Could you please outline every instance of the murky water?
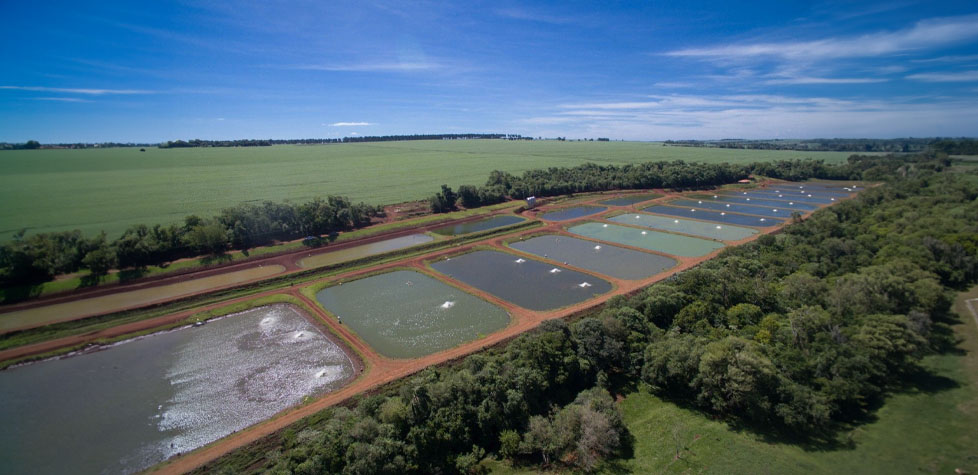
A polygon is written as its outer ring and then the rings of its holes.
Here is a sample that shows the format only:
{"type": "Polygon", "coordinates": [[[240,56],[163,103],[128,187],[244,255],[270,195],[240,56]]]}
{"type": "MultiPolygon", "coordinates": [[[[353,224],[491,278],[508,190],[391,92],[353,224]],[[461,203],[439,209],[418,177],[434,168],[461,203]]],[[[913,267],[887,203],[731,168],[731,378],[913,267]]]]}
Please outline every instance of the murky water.
{"type": "Polygon", "coordinates": [[[680,199],[665,203],[675,206],[700,208],[726,212],[730,212],[769,217],[790,218],[792,213],[799,211],[776,206],[764,206],[730,203],[723,203],[707,200],[680,199]]]}
{"type": "Polygon", "coordinates": [[[678,232],[692,235],[724,240],[740,240],[758,233],[756,229],[727,225],[720,225],[712,223],[639,213],[629,213],[610,218],[610,221],[653,229],[678,232]]]}
{"type": "Polygon", "coordinates": [[[818,204],[804,203],[795,200],[752,198],[744,196],[715,194],[713,195],[696,195],[697,200],[701,199],[704,201],[712,200],[717,202],[769,206],[794,210],[805,211],[817,210],[820,206],[818,204]]]}
{"type": "Polygon", "coordinates": [[[574,219],[598,213],[607,209],[606,207],[585,205],[587,206],[577,206],[550,212],[540,215],[541,218],[552,221],[561,221],[574,219]]]}
{"type": "Polygon", "coordinates": [[[510,246],[519,250],[588,270],[621,279],[636,280],[650,277],[676,265],[677,261],[667,257],[642,252],[611,245],[566,236],[552,235],[543,235],[524,240],[512,242],[510,246]]]}
{"type": "Polygon", "coordinates": [[[741,198],[748,198],[752,201],[756,199],[777,200],[785,202],[797,202],[813,204],[831,204],[836,200],[831,197],[821,196],[811,193],[786,192],[784,193],[771,193],[751,191],[747,192],[724,191],[719,193],[719,195],[743,197],[741,198]]]}
{"type": "Polygon", "coordinates": [[[371,243],[307,257],[298,262],[299,266],[305,268],[314,268],[327,266],[387,252],[398,250],[429,242],[435,239],[430,236],[421,234],[410,235],[371,243]]]}
{"type": "Polygon", "coordinates": [[[590,222],[570,227],[568,231],[582,236],[636,247],[684,257],[699,257],[724,247],[723,243],[715,241],[655,231],[610,224],[590,222]]]}
{"type": "Polygon", "coordinates": [[[650,200],[662,196],[657,194],[641,194],[639,195],[628,195],[599,202],[600,204],[614,206],[626,206],[650,200]]]}
{"type": "Polygon", "coordinates": [[[683,207],[677,207],[660,205],[656,205],[642,209],[647,212],[671,216],[685,217],[714,222],[738,225],[765,227],[782,223],[784,221],[779,218],[769,218],[743,215],[725,212],[683,207]]]}
{"type": "Polygon", "coordinates": [[[124,342],[100,351],[8,369],[0,373],[0,417],[5,427],[0,433],[0,473],[126,473],[141,470],[178,453],[184,453],[256,423],[302,401],[305,396],[335,390],[348,382],[355,372],[349,356],[290,305],[278,304],[250,310],[198,326],[162,333],[124,342]]]}
{"type": "Polygon", "coordinates": [[[64,303],[44,306],[31,309],[0,314],[0,332],[20,328],[38,326],[64,320],[98,314],[102,314],[188,295],[198,292],[249,281],[278,274],[286,269],[280,265],[267,265],[228,273],[161,286],[112,294],[64,303]]]}
{"type": "Polygon", "coordinates": [[[594,276],[557,266],[503,252],[486,250],[469,253],[432,263],[432,268],[453,278],[520,306],[532,310],[550,310],[581,302],[611,290],[612,286],[609,282],[594,276]]]}
{"type": "Polygon", "coordinates": [[[434,229],[431,231],[438,234],[451,236],[465,234],[487,230],[519,223],[526,220],[525,218],[513,215],[500,215],[485,219],[461,224],[452,225],[434,229]]]}
{"type": "Polygon", "coordinates": [[[392,358],[413,358],[427,355],[471,341],[505,327],[509,321],[509,316],[502,308],[417,271],[395,271],[329,287],[319,292],[316,297],[324,307],[339,318],[341,323],[348,326],[379,353],[392,358]]]}

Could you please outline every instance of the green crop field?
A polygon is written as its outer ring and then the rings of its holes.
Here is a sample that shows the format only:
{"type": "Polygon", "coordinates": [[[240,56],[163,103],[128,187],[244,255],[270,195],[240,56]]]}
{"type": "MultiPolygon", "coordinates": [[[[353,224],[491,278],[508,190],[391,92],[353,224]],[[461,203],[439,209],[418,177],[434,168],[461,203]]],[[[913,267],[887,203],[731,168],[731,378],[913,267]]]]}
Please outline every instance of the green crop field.
{"type": "Polygon", "coordinates": [[[232,204],[262,200],[303,202],[316,196],[336,194],[373,204],[387,204],[425,198],[436,192],[440,185],[483,184],[490,171],[498,169],[515,173],[534,168],[577,165],[585,163],[620,164],[665,160],[674,160],[739,163],[811,157],[839,163],[851,154],[844,152],[800,152],[666,147],[659,143],[462,140],[454,141],[414,141],[319,145],[288,145],[268,147],[168,149],[147,148],[143,153],[137,148],[0,151],[0,243],[24,227],[31,233],[79,229],[89,235],[105,230],[114,239],[130,224],[175,223],[192,213],[207,217],[232,204]]]}

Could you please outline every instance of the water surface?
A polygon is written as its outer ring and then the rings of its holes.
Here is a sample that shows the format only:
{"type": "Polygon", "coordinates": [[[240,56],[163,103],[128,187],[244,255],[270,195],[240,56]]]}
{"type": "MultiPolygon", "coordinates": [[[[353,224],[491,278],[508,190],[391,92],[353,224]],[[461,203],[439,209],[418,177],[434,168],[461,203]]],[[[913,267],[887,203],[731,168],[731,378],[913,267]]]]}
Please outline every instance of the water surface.
{"type": "Polygon", "coordinates": [[[162,333],[124,342],[100,351],[13,368],[0,372],[0,417],[5,427],[0,433],[0,473],[126,473],[142,470],[178,453],[184,453],[263,420],[301,401],[306,396],[334,390],[346,384],[354,375],[354,366],[348,355],[290,305],[278,304],[250,310],[193,327],[162,333]]]}
{"type": "Polygon", "coordinates": [[[540,217],[547,220],[554,221],[562,221],[574,219],[598,213],[607,209],[606,207],[585,205],[586,206],[577,206],[542,214],[540,217]]]}
{"type": "Polygon", "coordinates": [[[436,270],[462,282],[520,306],[532,310],[550,310],[577,303],[610,291],[612,287],[609,282],[591,275],[502,252],[485,250],[472,252],[436,262],[430,265],[436,270]]]}
{"type": "Polygon", "coordinates": [[[568,231],[585,237],[607,241],[684,257],[697,257],[705,255],[725,246],[721,242],[661,232],[611,224],[590,222],[570,227],[568,231]]]}
{"type": "Polygon", "coordinates": [[[524,240],[511,242],[510,246],[519,250],[613,277],[628,280],[636,280],[650,277],[676,265],[677,261],[671,258],[606,244],[566,236],[552,235],[543,235],[524,240]]]}
{"type": "Polygon", "coordinates": [[[798,211],[785,208],[785,207],[724,203],[708,200],[679,199],[666,203],[674,206],[691,207],[729,212],[762,216],[769,217],[790,218],[792,213],[798,211]]]}
{"type": "Polygon", "coordinates": [[[423,234],[412,234],[405,236],[384,240],[330,252],[319,254],[304,258],[298,262],[299,267],[310,268],[322,267],[383,253],[403,249],[432,241],[433,237],[423,234]]]}
{"type": "Polygon", "coordinates": [[[699,221],[660,216],[641,213],[628,213],[608,219],[615,222],[653,229],[678,232],[715,239],[733,241],[743,239],[759,232],[754,229],[728,225],[721,225],[699,221]]]}
{"type": "Polygon", "coordinates": [[[710,200],[718,202],[768,206],[803,211],[809,211],[819,209],[819,204],[804,203],[788,199],[773,199],[753,198],[742,196],[717,194],[715,195],[697,195],[705,201],[710,200]]]}
{"type": "Polygon", "coordinates": [[[317,299],[324,307],[339,318],[343,325],[347,325],[378,352],[392,358],[415,358],[451,348],[504,328],[509,323],[509,315],[500,307],[419,272],[406,270],[381,274],[329,287],[317,293],[317,299]]]}
{"type": "Polygon", "coordinates": [[[465,234],[487,230],[519,223],[526,220],[525,218],[513,215],[498,215],[486,219],[437,228],[431,231],[438,234],[451,236],[465,234]]]}
{"type": "Polygon", "coordinates": [[[743,215],[718,211],[713,211],[701,209],[660,205],[656,205],[650,207],[644,208],[643,211],[671,216],[685,217],[714,222],[738,225],[764,227],[779,224],[784,220],[777,218],[769,218],[743,215]]]}

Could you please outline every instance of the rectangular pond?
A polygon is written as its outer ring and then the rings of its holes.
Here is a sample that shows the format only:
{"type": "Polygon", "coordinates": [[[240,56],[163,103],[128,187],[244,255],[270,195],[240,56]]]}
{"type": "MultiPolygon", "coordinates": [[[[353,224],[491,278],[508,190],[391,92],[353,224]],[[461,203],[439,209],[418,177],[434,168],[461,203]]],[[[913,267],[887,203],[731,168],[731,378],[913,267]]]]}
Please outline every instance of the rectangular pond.
{"type": "Polygon", "coordinates": [[[761,188],[759,189],[747,190],[747,191],[758,194],[794,196],[805,195],[811,195],[815,197],[826,198],[836,198],[836,199],[849,197],[851,195],[846,192],[840,192],[823,189],[815,189],[806,187],[802,189],[761,188]]]}
{"type": "Polygon", "coordinates": [[[746,214],[769,217],[790,218],[791,214],[798,211],[775,206],[775,207],[754,205],[724,203],[708,200],[679,199],[666,203],[674,206],[691,207],[746,214]]]}
{"type": "Polygon", "coordinates": [[[751,200],[755,199],[778,200],[788,202],[796,202],[816,204],[830,204],[834,202],[836,198],[824,197],[820,197],[812,194],[778,193],[765,193],[752,191],[746,192],[723,191],[718,194],[725,196],[736,196],[751,200]]]}
{"type": "Polygon", "coordinates": [[[0,420],[4,420],[4,430],[0,432],[0,467],[4,473],[69,473],[74,474],[131,473],[145,469],[178,453],[184,453],[266,419],[312,395],[335,390],[350,381],[356,372],[349,356],[290,305],[278,304],[250,310],[193,327],[161,333],[117,344],[100,351],[10,368],[0,373],[0,420]]]}
{"type": "Polygon", "coordinates": [[[756,229],[728,225],[724,225],[684,219],[679,219],[642,213],[630,213],[609,218],[610,221],[653,229],[678,232],[715,239],[734,241],[752,236],[758,233],[756,229]]]}
{"type": "Polygon", "coordinates": [[[603,205],[614,206],[627,206],[657,198],[663,196],[655,193],[648,194],[625,195],[617,198],[615,198],[598,202],[603,205]]]}
{"type": "Polygon", "coordinates": [[[513,215],[499,215],[485,219],[459,224],[446,226],[434,229],[431,231],[437,234],[449,236],[467,234],[511,225],[525,221],[525,218],[513,215]]]}
{"type": "Polygon", "coordinates": [[[732,195],[724,195],[720,194],[708,195],[700,195],[690,195],[691,198],[700,199],[704,201],[711,200],[726,203],[735,203],[775,207],[784,208],[806,212],[820,208],[819,204],[805,203],[790,200],[774,199],[761,199],[732,195]]]}
{"type": "Polygon", "coordinates": [[[722,243],[715,241],[656,231],[604,223],[590,222],[570,227],[567,231],[589,238],[622,244],[684,257],[699,257],[710,253],[726,246],[722,243]]]}
{"type": "Polygon", "coordinates": [[[577,206],[563,209],[542,214],[540,217],[546,220],[553,221],[562,221],[574,219],[598,213],[607,209],[607,207],[586,205],[584,206],[577,206]]]}
{"type": "Polygon", "coordinates": [[[329,252],[314,255],[301,259],[298,263],[299,267],[308,268],[323,267],[383,253],[407,248],[433,241],[433,237],[419,233],[375,242],[329,252]]]}
{"type": "Polygon", "coordinates": [[[466,292],[417,271],[402,270],[376,275],[326,288],[317,293],[317,300],[329,311],[381,354],[393,358],[416,358],[451,348],[504,328],[510,320],[508,313],[501,308],[466,292]]]}
{"type": "Polygon", "coordinates": [[[282,265],[267,265],[164,285],[106,295],[0,314],[0,333],[15,329],[40,326],[55,322],[118,311],[127,308],[136,307],[212,289],[250,281],[278,274],[286,270],[282,265]]]}
{"type": "Polygon", "coordinates": [[[591,275],[498,251],[482,250],[456,256],[432,263],[431,267],[440,272],[471,286],[530,310],[550,310],[578,303],[612,290],[610,282],[591,275]]]}
{"type": "Polygon", "coordinates": [[[683,208],[661,205],[649,206],[642,211],[672,216],[685,217],[721,223],[748,226],[752,226],[765,227],[780,224],[784,220],[777,218],[769,218],[752,216],[729,213],[722,211],[713,211],[701,209],[683,207],[683,208]]]}
{"type": "Polygon", "coordinates": [[[671,258],[606,244],[560,235],[543,235],[524,240],[511,242],[510,246],[521,251],[620,279],[637,280],[653,276],[676,265],[677,261],[671,258]]]}

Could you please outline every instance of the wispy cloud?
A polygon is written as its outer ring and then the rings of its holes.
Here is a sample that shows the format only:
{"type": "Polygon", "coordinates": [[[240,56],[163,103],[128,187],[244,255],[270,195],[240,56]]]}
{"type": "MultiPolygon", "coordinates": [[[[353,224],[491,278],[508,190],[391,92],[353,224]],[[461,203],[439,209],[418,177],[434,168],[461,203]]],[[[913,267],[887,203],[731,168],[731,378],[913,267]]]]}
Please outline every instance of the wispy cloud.
{"type": "Polygon", "coordinates": [[[886,31],[851,37],[833,37],[809,41],[760,42],[681,49],[664,53],[669,56],[721,60],[772,58],[809,61],[826,59],[871,57],[923,50],[968,41],[978,37],[978,15],[961,16],[921,20],[912,27],[895,31],[886,31]]]}
{"type": "Polygon", "coordinates": [[[80,103],[89,103],[94,101],[85,99],[69,97],[37,97],[32,99],[34,100],[63,102],[80,103]]]}
{"type": "Polygon", "coordinates": [[[971,71],[935,73],[923,73],[908,75],[906,79],[929,82],[969,82],[978,81],[978,70],[973,70],[971,71]]]}
{"type": "Polygon", "coordinates": [[[318,71],[349,72],[409,72],[428,71],[444,69],[446,67],[443,63],[424,61],[407,61],[403,62],[389,62],[345,64],[303,65],[291,67],[290,69],[318,71]]]}
{"type": "Polygon", "coordinates": [[[836,78],[800,76],[800,77],[777,78],[764,81],[764,84],[773,85],[792,85],[815,84],[861,84],[887,82],[888,78],[836,78]]]}
{"type": "Polygon", "coordinates": [[[916,63],[957,63],[978,61],[978,55],[949,55],[947,56],[942,56],[934,58],[915,59],[910,61],[916,63]]]}
{"type": "Polygon", "coordinates": [[[574,22],[575,18],[552,15],[531,11],[521,8],[507,8],[495,10],[495,13],[499,16],[512,19],[540,22],[552,24],[568,24],[574,22]]]}
{"type": "Polygon", "coordinates": [[[328,125],[335,127],[339,127],[360,126],[369,126],[374,124],[367,122],[336,122],[328,125]]]}
{"type": "Polygon", "coordinates": [[[156,93],[156,91],[129,89],[99,89],[77,88],[62,88],[35,86],[8,86],[0,86],[0,89],[7,90],[16,90],[42,92],[67,93],[70,94],[96,95],[127,95],[150,94],[156,93]]]}

